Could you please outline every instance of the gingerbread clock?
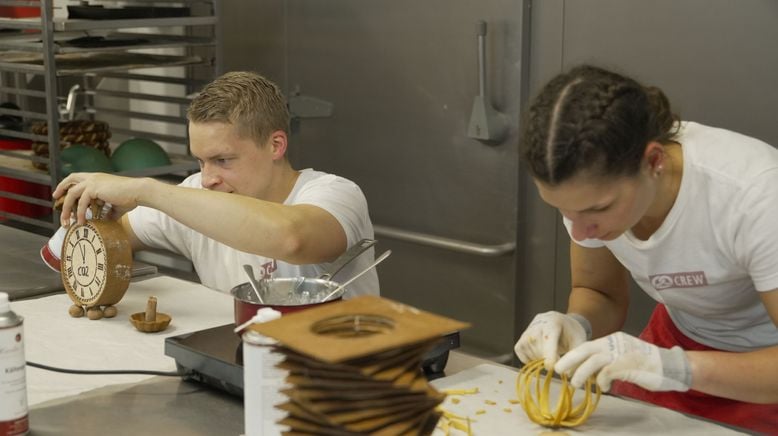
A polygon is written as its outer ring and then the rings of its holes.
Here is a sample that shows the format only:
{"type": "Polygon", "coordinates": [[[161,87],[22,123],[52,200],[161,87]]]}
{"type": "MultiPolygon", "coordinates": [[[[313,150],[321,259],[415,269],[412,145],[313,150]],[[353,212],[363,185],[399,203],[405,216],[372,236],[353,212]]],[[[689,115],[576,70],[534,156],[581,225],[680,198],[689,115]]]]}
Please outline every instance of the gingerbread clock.
{"type": "Polygon", "coordinates": [[[99,208],[92,207],[92,218],[83,225],[73,224],[67,231],[62,248],[61,259],[61,273],[62,281],[68,295],[74,303],[69,310],[70,315],[76,317],[87,315],[89,319],[99,319],[103,317],[114,317],[118,310],[113,306],[122,299],[130,283],[132,264],[132,253],[128,237],[118,222],[101,218],[99,208]]]}

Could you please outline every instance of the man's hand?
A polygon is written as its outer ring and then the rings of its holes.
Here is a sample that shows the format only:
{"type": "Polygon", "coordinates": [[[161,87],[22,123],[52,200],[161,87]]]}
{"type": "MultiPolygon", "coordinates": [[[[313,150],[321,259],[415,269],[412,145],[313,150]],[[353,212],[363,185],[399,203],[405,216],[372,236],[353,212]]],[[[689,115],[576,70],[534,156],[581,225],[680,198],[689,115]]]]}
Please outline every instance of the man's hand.
{"type": "Polygon", "coordinates": [[[561,358],[553,368],[558,373],[569,373],[574,370],[571,383],[578,388],[593,374],[597,373],[597,383],[603,391],[609,391],[613,380],[621,380],[633,383],[651,391],[687,391],[691,385],[691,369],[685,353],[679,346],[668,349],[659,347],[622,332],[617,332],[612,334],[576,347],[561,358]]]}
{"type": "Polygon", "coordinates": [[[57,199],[64,196],[64,200],[60,219],[63,226],[69,226],[72,214],[75,213],[77,222],[82,225],[86,220],[86,212],[93,200],[99,200],[112,206],[109,218],[115,219],[138,206],[138,198],[143,190],[144,179],[124,177],[100,173],[74,173],[62,180],[53,193],[53,197],[57,199]]]}
{"type": "Polygon", "coordinates": [[[554,310],[536,315],[515,345],[514,349],[517,356],[522,362],[526,363],[540,358],[544,359],[546,369],[550,371],[561,355],[586,341],[591,334],[591,326],[588,320],[579,314],[563,314],[554,310]]]}

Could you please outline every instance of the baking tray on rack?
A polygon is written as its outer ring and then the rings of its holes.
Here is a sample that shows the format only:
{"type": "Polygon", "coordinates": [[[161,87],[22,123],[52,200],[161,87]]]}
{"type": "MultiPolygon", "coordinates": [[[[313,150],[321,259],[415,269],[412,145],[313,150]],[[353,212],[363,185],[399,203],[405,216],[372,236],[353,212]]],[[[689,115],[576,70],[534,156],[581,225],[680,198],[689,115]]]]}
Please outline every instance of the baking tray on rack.
{"type": "MultiPolygon", "coordinates": [[[[55,56],[57,76],[91,72],[112,71],[167,66],[174,66],[198,64],[204,62],[200,56],[186,56],[158,55],[143,53],[121,52],[87,52],[83,53],[72,53],[58,54],[55,56]]],[[[18,52],[8,51],[0,53],[0,62],[14,64],[19,64],[43,67],[43,59],[41,53],[18,52]]]]}
{"type": "Polygon", "coordinates": [[[183,17],[190,15],[189,8],[183,7],[132,6],[116,7],[104,7],[101,5],[67,5],[69,19],[76,19],[108,20],[123,19],[150,18],[160,18],[183,17]]]}

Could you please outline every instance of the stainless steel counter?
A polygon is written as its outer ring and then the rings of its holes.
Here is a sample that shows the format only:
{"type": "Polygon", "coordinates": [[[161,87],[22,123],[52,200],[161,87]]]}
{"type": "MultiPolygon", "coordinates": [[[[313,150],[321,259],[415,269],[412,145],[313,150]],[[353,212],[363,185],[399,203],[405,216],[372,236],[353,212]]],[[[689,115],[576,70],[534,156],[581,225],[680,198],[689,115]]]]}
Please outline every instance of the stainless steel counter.
{"type": "MultiPolygon", "coordinates": [[[[118,435],[159,434],[174,436],[223,435],[240,435],[244,432],[243,400],[198,383],[183,381],[176,377],[154,377],[138,384],[115,385],[93,390],[77,396],[55,400],[35,406],[30,410],[31,435],[55,435],[76,433],[83,436],[107,434],[118,435]]],[[[668,428],[676,428],[676,434],[697,434],[702,431],[712,435],[747,434],[743,430],[687,416],[631,400],[625,400],[628,408],[639,408],[647,418],[643,430],[648,430],[649,434],[667,434],[668,428]]],[[[489,362],[461,352],[452,351],[446,369],[447,376],[458,374],[489,362]]],[[[618,417],[611,417],[616,420],[615,429],[603,429],[602,421],[598,427],[587,428],[587,433],[598,434],[631,434],[629,425],[618,417]]],[[[639,420],[637,416],[632,416],[632,425],[639,420]]]]}
{"type": "Polygon", "coordinates": [[[81,395],[40,404],[30,410],[31,436],[72,434],[86,435],[142,435],[155,434],[171,436],[224,435],[237,435],[243,433],[243,408],[242,399],[209,388],[203,385],[184,381],[176,377],[156,377],[137,384],[110,386],[94,390],[81,395]]]}
{"type": "MultiPolygon", "coordinates": [[[[243,434],[243,398],[232,396],[198,383],[184,381],[176,377],[155,377],[141,383],[109,386],[71,397],[40,404],[30,409],[31,435],[59,435],[76,431],[79,435],[95,435],[109,433],[113,435],[163,434],[168,436],[227,435],[243,434]]],[[[453,374],[485,361],[457,352],[452,352],[447,367],[447,374],[453,374]]]]}
{"type": "MultiPolygon", "coordinates": [[[[162,353],[166,336],[227,324],[232,321],[233,300],[230,295],[213,291],[198,284],[158,275],[147,280],[135,281],[122,302],[123,316],[99,321],[70,318],[64,309],[70,304],[67,296],[61,294],[12,302],[12,310],[25,317],[26,347],[27,359],[52,366],[90,370],[132,368],[170,372],[176,364],[162,353]],[[174,314],[172,329],[160,334],[146,335],[135,331],[127,321],[127,314],[143,310],[149,295],[156,295],[174,314]]],[[[152,434],[179,435],[237,435],[243,432],[243,400],[197,383],[183,381],[177,377],[156,377],[116,375],[69,375],[28,367],[27,380],[32,435],[74,434],[85,435],[101,434],[123,435],[152,434]]],[[[586,429],[587,434],[630,434],[621,425],[628,421],[634,426],[639,420],[652,434],[663,428],[664,434],[733,434],[725,428],[650,405],[635,402],[630,406],[623,400],[612,397],[607,401],[603,400],[598,422],[586,429]],[[668,426],[682,430],[667,433],[668,426]]],[[[483,394],[490,396],[502,388],[504,398],[514,397],[515,391],[510,380],[515,378],[515,369],[453,351],[445,370],[447,377],[436,380],[434,385],[445,388],[460,383],[468,387],[489,381],[495,389],[483,387],[483,394]],[[496,369],[506,373],[499,376],[483,376],[496,369]]],[[[512,428],[521,433],[515,425],[528,425],[527,419],[518,413],[508,414],[501,412],[480,418],[478,423],[512,428]]],[[[505,434],[483,430],[479,436],[505,434]]]]}
{"type": "MultiPolygon", "coordinates": [[[[0,225],[0,292],[7,292],[12,301],[54,293],[64,292],[60,274],[51,270],[45,265],[40,257],[39,250],[48,242],[48,238],[40,235],[5,225],[0,225]]],[[[132,277],[146,276],[157,273],[157,267],[134,260],[133,264],[132,277]]]]}
{"type": "Polygon", "coordinates": [[[47,243],[49,238],[4,225],[0,225],[0,292],[5,292],[9,294],[11,300],[15,300],[35,296],[64,291],[61,281],[60,275],[47,267],[40,258],[39,251],[42,246],[47,243]]]}

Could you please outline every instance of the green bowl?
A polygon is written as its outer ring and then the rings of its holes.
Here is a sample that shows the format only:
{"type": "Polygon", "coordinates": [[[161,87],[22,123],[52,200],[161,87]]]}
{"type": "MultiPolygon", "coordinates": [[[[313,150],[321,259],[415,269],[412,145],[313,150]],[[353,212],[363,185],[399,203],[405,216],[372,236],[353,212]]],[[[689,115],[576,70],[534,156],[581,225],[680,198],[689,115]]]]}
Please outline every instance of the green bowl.
{"type": "Polygon", "coordinates": [[[113,173],[115,169],[111,161],[103,152],[92,147],[79,144],[73,144],[61,150],[60,157],[63,177],[75,172],[100,172],[113,173]]]}
{"type": "Polygon", "coordinates": [[[160,145],[151,140],[143,138],[132,138],[121,143],[112,154],[111,160],[117,171],[125,171],[164,166],[170,165],[171,161],[168,155],[160,145]]]}

